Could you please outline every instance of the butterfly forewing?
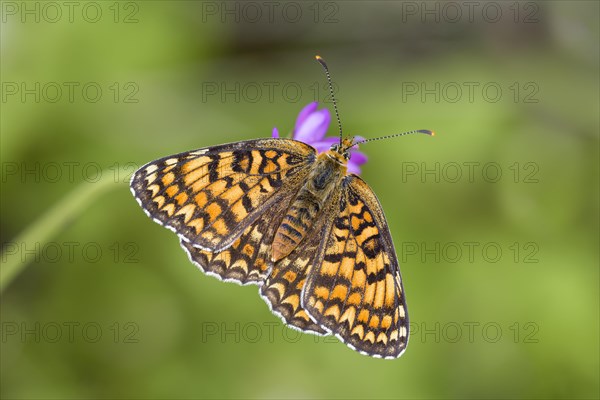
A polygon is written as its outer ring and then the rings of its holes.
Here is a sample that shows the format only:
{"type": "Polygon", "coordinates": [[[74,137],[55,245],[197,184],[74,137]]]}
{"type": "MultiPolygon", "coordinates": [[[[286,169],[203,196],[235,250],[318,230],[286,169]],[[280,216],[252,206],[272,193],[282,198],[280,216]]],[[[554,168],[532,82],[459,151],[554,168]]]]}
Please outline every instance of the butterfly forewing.
{"type": "Polygon", "coordinates": [[[303,305],[315,321],[325,327],[354,349],[372,356],[390,358],[398,357],[406,347],[408,336],[408,320],[398,264],[388,227],[378,200],[366,183],[356,176],[350,175],[345,178],[341,188],[343,192],[336,215],[328,233],[324,236],[317,260],[303,291],[303,305]]]}
{"type": "Polygon", "coordinates": [[[301,184],[315,158],[315,150],[306,144],[288,139],[259,139],[222,145],[183,153],[163,158],[148,164],[138,170],[132,178],[131,185],[132,191],[147,214],[157,222],[168,227],[193,246],[209,251],[218,251],[228,247],[273,204],[282,198],[278,195],[282,189],[289,190],[301,184]]]}

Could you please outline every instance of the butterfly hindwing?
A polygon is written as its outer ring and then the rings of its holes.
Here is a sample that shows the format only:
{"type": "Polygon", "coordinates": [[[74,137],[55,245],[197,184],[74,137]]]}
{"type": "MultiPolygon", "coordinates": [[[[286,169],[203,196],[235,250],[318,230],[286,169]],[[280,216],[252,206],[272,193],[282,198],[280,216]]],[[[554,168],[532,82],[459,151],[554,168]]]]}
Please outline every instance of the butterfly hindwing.
{"type": "Polygon", "coordinates": [[[328,232],[324,237],[313,267],[303,291],[303,305],[312,318],[354,349],[375,357],[395,358],[401,355],[407,344],[409,327],[404,294],[398,264],[389,230],[380,204],[373,192],[363,180],[354,175],[348,175],[343,179],[338,210],[328,232]]]}
{"type": "Polygon", "coordinates": [[[264,240],[266,239],[265,235],[262,231],[262,225],[255,222],[229,247],[219,252],[212,252],[201,249],[192,245],[184,240],[180,241],[181,246],[186,252],[190,260],[204,272],[221,280],[235,282],[243,285],[250,284],[262,284],[268,274],[268,265],[266,257],[267,253],[265,247],[264,240]]]}
{"type": "Polygon", "coordinates": [[[257,139],[206,148],[178,154],[160,159],[141,167],[132,177],[131,188],[134,195],[147,214],[157,222],[176,232],[182,240],[196,247],[209,251],[219,251],[228,247],[255,221],[279,199],[278,195],[283,187],[292,188],[301,184],[315,159],[315,150],[306,144],[288,139],[257,139]]]}
{"type": "Polygon", "coordinates": [[[318,255],[319,248],[325,237],[323,235],[327,227],[331,225],[333,211],[340,195],[339,191],[334,193],[328,204],[304,241],[286,257],[273,264],[268,278],[260,289],[262,296],[273,312],[280,316],[284,322],[294,328],[311,333],[325,335],[329,332],[319,324],[307,313],[302,304],[302,292],[318,255]]]}
{"type": "Polygon", "coordinates": [[[310,270],[315,254],[316,246],[304,246],[300,254],[296,255],[294,251],[287,257],[272,265],[269,276],[261,287],[260,290],[261,295],[270,308],[272,312],[279,316],[286,324],[293,328],[310,333],[323,335],[327,334],[327,330],[322,327],[318,324],[306,313],[301,304],[302,290],[310,270]]]}
{"type": "Polygon", "coordinates": [[[232,281],[243,285],[248,284],[262,285],[271,270],[271,246],[274,234],[282,219],[288,204],[296,191],[295,187],[285,186],[278,194],[278,201],[266,212],[261,215],[255,222],[248,226],[239,238],[229,247],[219,252],[212,252],[203,250],[194,246],[185,240],[181,240],[181,245],[187,253],[191,261],[204,272],[225,281],[232,281]]]}

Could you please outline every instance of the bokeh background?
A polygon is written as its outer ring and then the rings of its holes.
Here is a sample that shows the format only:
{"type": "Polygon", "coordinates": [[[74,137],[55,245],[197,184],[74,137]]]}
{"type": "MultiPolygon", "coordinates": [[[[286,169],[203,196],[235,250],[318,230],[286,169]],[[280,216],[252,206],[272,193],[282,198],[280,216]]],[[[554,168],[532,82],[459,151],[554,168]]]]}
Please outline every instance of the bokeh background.
{"type": "Polygon", "coordinates": [[[2,264],[0,396],[9,398],[599,398],[598,140],[599,136],[599,3],[586,1],[510,2],[198,2],[194,1],[70,2],[1,2],[1,206],[2,264]],[[135,167],[167,154],[233,141],[269,136],[274,125],[289,133],[300,109],[314,99],[329,109],[325,77],[313,55],[321,54],[331,66],[345,133],[372,137],[426,127],[437,131],[434,138],[418,135],[361,146],[370,157],[361,174],[382,201],[395,242],[408,299],[412,330],[407,352],[397,361],[372,359],[355,353],[337,341],[299,334],[284,327],[259,297],[256,288],[223,283],[200,273],[187,259],[174,234],[149,220],[132,198],[126,182],[135,167]]]}

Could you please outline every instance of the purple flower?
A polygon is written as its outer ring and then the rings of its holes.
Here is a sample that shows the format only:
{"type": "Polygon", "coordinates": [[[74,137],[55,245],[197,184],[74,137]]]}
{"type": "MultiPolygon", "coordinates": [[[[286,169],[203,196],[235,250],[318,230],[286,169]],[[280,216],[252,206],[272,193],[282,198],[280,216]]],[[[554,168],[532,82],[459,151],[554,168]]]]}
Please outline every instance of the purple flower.
{"type": "MultiPolygon", "coordinates": [[[[313,102],[305,106],[298,115],[293,133],[293,139],[306,143],[314,147],[320,153],[328,151],[332,144],[339,143],[339,137],[324,137],[329,126],[331,119],[329,111],[326,109],[317,110],[318,102],[313,102]]],[[[358,151],[355,145],[350,151],[350,159],[347,164],[348,172],[359,175],[361,171],[360,166],[367,162],[367,156],[363,153],[358,151]]],[[[274,127],[272,133],[272,138],[279,138],[278,128],[274,127]]]]}

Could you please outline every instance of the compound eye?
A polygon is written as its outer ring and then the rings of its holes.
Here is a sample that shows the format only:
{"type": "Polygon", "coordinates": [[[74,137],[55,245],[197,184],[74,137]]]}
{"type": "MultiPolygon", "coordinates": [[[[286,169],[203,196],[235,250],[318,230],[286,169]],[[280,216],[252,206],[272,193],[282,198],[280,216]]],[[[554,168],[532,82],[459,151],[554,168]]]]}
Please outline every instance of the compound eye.
{"type": "Polygon", "coordinates": [[[338,149],[338,144],[333,144],[330,148],[330,150],[337,151],[338,149]]]}
{"type": "Polygon", "coordinates": [[[344,158],[348,161],[350,159],[350,155],[349,152],[345,152],[344,154],[344,158]]]}

